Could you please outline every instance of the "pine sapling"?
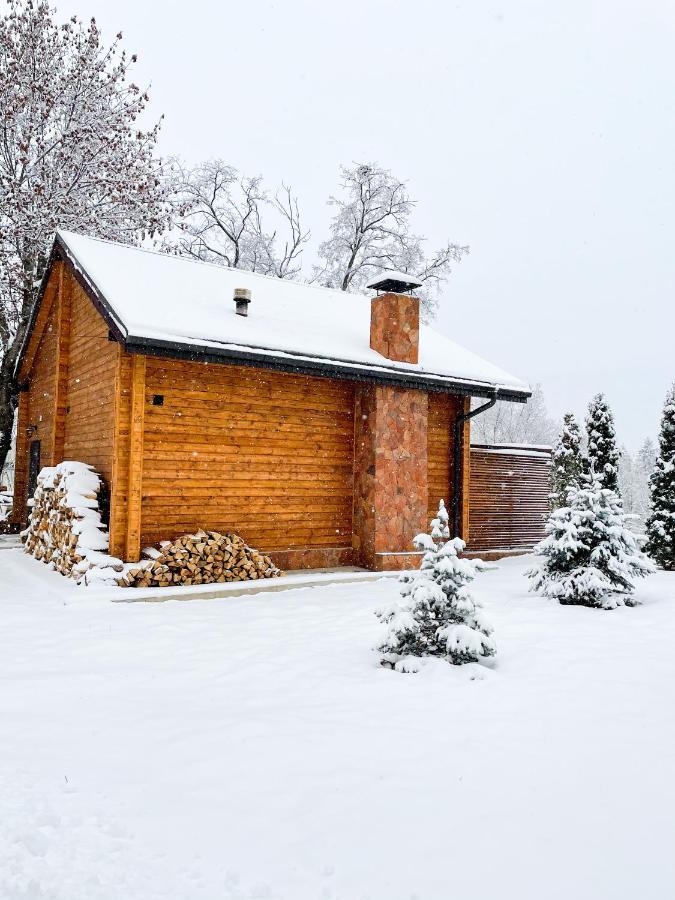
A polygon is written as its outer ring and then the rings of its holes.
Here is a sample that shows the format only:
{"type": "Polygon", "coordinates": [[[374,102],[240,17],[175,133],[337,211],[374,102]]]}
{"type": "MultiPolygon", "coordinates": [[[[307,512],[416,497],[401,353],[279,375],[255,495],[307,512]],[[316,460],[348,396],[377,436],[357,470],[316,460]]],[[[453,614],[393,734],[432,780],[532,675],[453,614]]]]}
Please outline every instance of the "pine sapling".
{"type": "Polygon", "coordinates": [[[664,407],[659,438],[659,452],[650,481],[651,512],[646,522],[647,538],[645,550],[660,567],[667,570],[675,570],[675,383],[667,395],[664,407]]]}
{"type": "Polygon", "coordinates": [[[546,525],[547,536],[534,549],[541,560],[525,574],[532,580],[531,589],[565,604],[611,609],[621,605],[632,606],[638,602],[632,597],[635,579],[651,573],[655,568],[639,548],[636,537],[626,524],[629,517],[623,512],[620,500],[614,492],[603,488],[599,478],[592,472],[580,486],[570,488],[567,497],[567,505],[553,512],[546,525]]]}
{"type": "Polygon", "coordinates": [[[415,547],[424,552],[420,569],[411,573],[404,573],[400,579],[402,599],[391,607],[379,610],[376,614],[387,627],[386,636],[378,649],[383,655],[383,662],[404,671],[406,667],[405,657],[441,657],[453,664],[472,662],[494,655],[496,650],[491,627],[479,603],[472,598],[467,586],[474,578],[477,571],[488,567],[480,561],[472,561],[458,556],[466,545],[460,538],[449,539],[448,514],[441,500],[437,516],[431,523],[431,534],[418,534],[414,540],[415,547]]]}

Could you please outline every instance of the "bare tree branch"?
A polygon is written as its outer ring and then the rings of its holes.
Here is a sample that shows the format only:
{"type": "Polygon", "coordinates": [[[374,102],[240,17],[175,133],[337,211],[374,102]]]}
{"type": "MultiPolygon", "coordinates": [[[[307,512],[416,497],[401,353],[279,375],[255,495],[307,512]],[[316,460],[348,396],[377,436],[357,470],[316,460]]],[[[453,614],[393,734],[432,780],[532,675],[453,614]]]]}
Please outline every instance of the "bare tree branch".
{"type": "Polygon", "coordinates": [[[424,239],[411,231],[410,220],[416,203],[409,197],[405,183],[395,178],[389,171],[374,164],[357,164],[341,168],[341,191],[339,196],[330,196],[328,203],[337,209],[331,224],[329,237],[319,247],[319,264],[314,267],[314,280],[346,291],[361,289],[371,276],[381,269],[392,268],[408,272],[421,279],[427,288],[420,293],[426,315],[433,314],[437,292],[450,274],[452,265],[460,260],[469,248],[450,242],[427,258],[423,248],[424,239]]]}
{"type": "Polygon", "coordinates": [[[245,177],[223,161],[218,159],[205,162],[191,169],[185,169],[178,159],[174,161],[176,210],[178,222],[177,234],[169,237],[167,247],[172,250],[198,259],[286,278],[296,276],[300,270],[300,259],[304,246],[309,239],[309,232],[302,230],[298,203],[289,187],[283,185],[283,193],[270,200],[259,176],[245,177]],[[286,235],[283,250],[277,250],[278,229],[266,230],[265,215],[276,216],[286,235]]]}

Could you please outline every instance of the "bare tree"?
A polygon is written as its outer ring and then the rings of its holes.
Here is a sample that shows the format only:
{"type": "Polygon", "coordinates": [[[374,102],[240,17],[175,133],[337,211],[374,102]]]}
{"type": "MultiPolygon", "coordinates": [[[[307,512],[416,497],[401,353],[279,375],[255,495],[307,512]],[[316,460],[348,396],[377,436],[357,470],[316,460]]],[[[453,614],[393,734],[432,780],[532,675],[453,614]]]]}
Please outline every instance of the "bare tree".
{"type": "Polygon", "coordinates": [[[328,202],[336,211],[330,227],[330,236],[320,245],[318,253],[321,264],[315,268],[314,278],[322,283],[345,291],[361,289],[371,276],[383,269],[394,269],[407,272],[419,278],[427,286],[421,297],[427,316],[434,312],[437,290],[448,278],[453,263],[458,262],[469,248],[450,242],[428,256],[425,251],[423,238],[411,231],[411,217],[416,203],[409,196],[405,182],[398,179],[387,170],[375,164],[358,164],[341,168],[341,191],[339,196],[331,196],[328,202]]]}
{"type": "Polygon", "coordinates": [[[297,200],[287,186],[271,200],[263,187],[262,178],[245,176],[219,158],[187,169],[179,160],[173,160],[175,201],[178,217],[177,233],[166,242],[169,248],[193,258],[289,279],[300,272],[303,248],[309,238],[309,231],[303,231],[297,200]],[[282,249],[278,251],[279,228],[267,229],[262,221],[265,213],[279,221],[286,234],[282,249]]]}
{"type": "Polygon", "coordinates": [[[499,402],[493,407],[472,420],[471,431],[472,442],[488,444],[517,444],[552,445],[556,440],[559,429],[554,420],[549,417],[541,384],[535,384],[531,397],[526,404],[499,402]]]}
{"type": "Polygon", "coordinates": [[[99,30],[93,18],[86,27],[75,17],[63,24],[57,24],[47,0],[8,0],[5,14],[0,17],[0,470],[9,450],[16,395],[13,373],[55,229],[61,227],[130,243],[164,229],[168,214],[161,178],[161,165],[155,154],[159,123],[146,132],[140,129],[137,121],[148,105],[148,94],[127,79],[135,58],[121,50],[121,33],[108,48],[102,44],[99,30]]]}

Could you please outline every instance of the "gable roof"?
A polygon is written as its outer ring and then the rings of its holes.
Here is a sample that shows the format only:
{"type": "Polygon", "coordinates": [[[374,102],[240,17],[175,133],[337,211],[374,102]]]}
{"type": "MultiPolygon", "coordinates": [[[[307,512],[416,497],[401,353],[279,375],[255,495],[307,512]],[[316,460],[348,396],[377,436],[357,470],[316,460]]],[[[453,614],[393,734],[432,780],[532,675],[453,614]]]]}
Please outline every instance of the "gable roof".
{"type": "Polygon", "coordinates": [[[78,279],[93,300],[117,339],[130,351],[210,361],[231,362],[315,374],[441,390],[520,401],[530,396],[528,385],[448,339],[430,326],[420,324],[419,363],[414,365],[389,360],[370,348],[370,298],[363,294],[353,294],[211,264],[67,232],[57,231],[52,257],[68,259],[78,279]],[[248,317],[237,316],[233,299],[234,288],[248,288],[252,294],[248,317]]]}

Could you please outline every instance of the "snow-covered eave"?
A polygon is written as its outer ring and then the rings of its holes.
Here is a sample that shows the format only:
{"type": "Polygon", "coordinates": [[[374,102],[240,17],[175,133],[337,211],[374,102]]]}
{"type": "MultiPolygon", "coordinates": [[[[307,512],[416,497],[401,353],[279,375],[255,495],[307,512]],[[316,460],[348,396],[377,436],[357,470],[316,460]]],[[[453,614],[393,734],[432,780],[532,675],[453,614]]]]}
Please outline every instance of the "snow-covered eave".
{"type": "Polygon", "coordinates": [[[58,259],[66,259],[72,267],[74,275],[108,325],[111,334],[128,352],[205,362],[238,364],[303,374],[389,384],[405,387],[489,398],[495,397],[505,401],[525,403],[531,395],[529,388],[472,379],[414,369],[405,365],[389,366],[315,356],[268,348],[260,348],[202,339],[198,341],[180,340],[166,336],[131,335],[127,327],[112,305],[103,294],[61,235],[57,231],[39,293],[30,316],[29,325],[15,367],[16,378],[29,342],[54,261],[58,259]]]}
{"type": "Polygon", "coordinates": [[[477,443],[471,442],[471,448],[484,453],[509,455],[518,456],[520,455],[527,456],[551,457],[553,450],[552,446],[543,444],[539,445],[534,444],[514,443],[497,443],[491,444],[477,443]]]}
{"type": "Polygon", "coordinates": [[[405,387],[481,397],[496,397],[500,400],[525,403],[531,395],[530,389],[519,389],[512,386],[461,378],[418,370],[360,363],[353,361],[312,356],[277,350],[203,340],[198,342],[176,341],[166,337],[128,335],[123,343],[128,352],[183,359],[205,363],[238,364],[303,374],[389,384],[405,387]]]}

